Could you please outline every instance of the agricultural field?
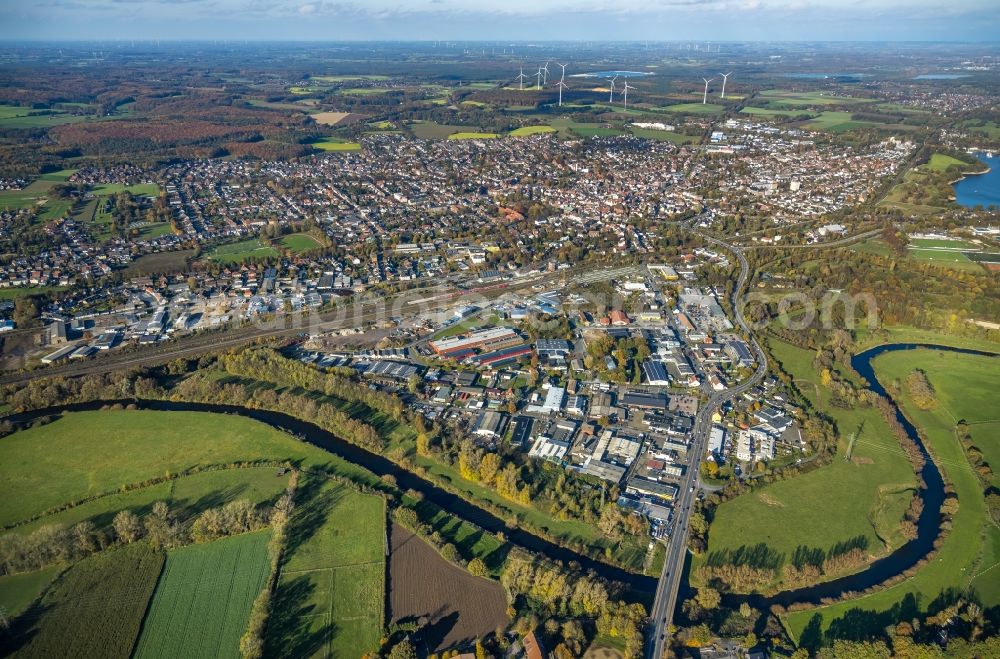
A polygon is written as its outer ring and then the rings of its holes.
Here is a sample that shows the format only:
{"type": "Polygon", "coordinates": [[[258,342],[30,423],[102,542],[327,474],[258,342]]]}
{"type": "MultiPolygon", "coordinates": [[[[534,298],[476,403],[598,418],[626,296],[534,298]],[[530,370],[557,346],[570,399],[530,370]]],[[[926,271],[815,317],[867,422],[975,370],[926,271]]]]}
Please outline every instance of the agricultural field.
{"type": "Polygon", "coordinates": [[[774,116],[797,117],[807,116],[811,113],[807,110],[793,110],[777,109],[769,107],[763,107],[747,106],[741,109],[741,113],[757,116],[774,117],[774,116]]]}
{"type": "Polygon", "coordinates": [[[859,121],[852,119],[853,113],[844,111],[823,111],[819,116],[806,122],[803,127],[812,130],[817,130],[835,133],[841,133],[860,128],[875,126],[877,124],[867,121],[859,121]]]}
{"type": "Polygon", "coordinates": [[[725,110],[724,106],[712,103],[703,104],[701,103],[682,103],[665,106],[662,109],[668,112],[677,113],[704,114],[715,114],[725,110]]]}
{"type": "Polygon", "coordinates": [[[782,106],[799,107],[852,104],[871,103],[873,99],[867,99],[832,95],[822,91],[800,92],[773,89],[759,92],[759,97],[766,100],[769,106],[782,106]]]}
{"type": "Polygon", "coordinates": [[[7,525],[81,498],[115,491],[123,485],[161,476],[168,471],[175,473],[199,465],[225,464],[235,461],[301,459],[310,464],[346,465],[330,454],[296,441],[289,436],[260,423],[242,417],[196,412],[122,411],[69,412],[53,423],[14,433],[0,443],[0,464],[4,464],[4,478],[0,484],[0,524],[7,525]],[[33,497],[19,497],[12,493],[31,491],[33,497]]]}
{"type": "Polygon", "coordinates": [[[993,121],[986,121],[968,120],[962,125],[970,132],[978,133],[986,136],[992,140],[1000,140],[1000,123],[993,121]]]}
{"type": "Polygon", "coordinates": [[[430,121],[413,121],[408,126],[416,138],[427,140],[446,139],[453,133],[465,131],[469,130],[469,126],[441,124],[430,121]]]}
{"type": "Polygon", "coordinates": [[[356,656],[376,649],[382,635],[385,583],[386,510],[382,497],[360,493],[336,483],[308,480],[300,486],[299,499],[307,499],[297,507],[290,522],[288,546],[275,599],[275,612],[268,629],[267,655],[294,657],[314,656],[327,657],[356,656]]]}
{"type": "Polygon", "coordinates": [[[500,137],[500,135],[496,133],[474,132],[459,132],[448,135],[447,140],[465,140],[488,139],[495,139],[500,137]]]}
{"type": "Polygon", "coordinates": [[[936,406],[929,410],[919,410],[904,389],[899,398],[904,414],[925,434],[929,450],[935,462],[954,487],[960,503],[951,531],[934,559],[910,578],[888,589],[868,596],[821,608],[789,614],[787,620],[791,630],[798,639],[827,629],[852,610],[864,612],[862,617],[852,614],[853,625],[863,618],[874,630],[896,622],[892,609],[910,596],[921,610],[926,610],[931,601],[950,588],[975,591],[984,607],[1000,605],[1000,582],[993,576],[1000,565],[1000,529],[988,518],[981,485],[966,458],[963,447],[954,434],[956,422],[963,419],[969,424],[974,444],[983,449],[988,457],[999,458],[996,441],[998,421],[992,397],[1000,381],[996,368],[996,358],[992,358],[929,350],[915,350],[883,354],[874,361],[876,373],[882,382],[903,381],[915,367],[924,370],[935,391],[936,406]]]}
{"type": "Polygon", "coordinates": [[[0,105],[0,129],[25,129],[46,128],[71,123],[86,121],[86,116],[70,114],[52,110],[38,110],[31,108],[8,105],[0,105]]]}
{"type": "Polygon", "coordinates": [[[168,552],[165,567],[158,583],[133,656],[137,659],[182,657],[193,658],[239,657],[239,639],[245,631],[253,602],[264,586],[270,567],[267,546],[271,531],[258,531],[202,544],[191,545],[168,552]]]}
{"type": "Polygon", "coordinates": [[[399,525],[393,524],[391,528],[391,545],[389,591],[391,622],[396,623],[427,617],[429,623],[422,635],[425,652],[436,652],[484,637],[508,622],[506,597],[500,584],[485,578],[473,576],[461,568],[448,562],[432,547],[420,538],[399,525]]]}
{"type": "Polygon", "coordinates": [[[521,137],[544,133],[549,133],[554,132],[557,130],[551,126],[545,125],[540,125],[538,126],[526,126],[515,129],[509,132],[508,135],[512,137],[521,137]]]}
{"type": "Polygon", "coordinates": [[[653,129],[646,129],[631,127],[631,132],[634,136],[647,139],[661,141],[668,141],[675,144],[691,144],[699,141],[699,137],[686,135],[670,131],[657,130],[653,129]]]}
{"type": "Polygon", "coordinates": [[[13,622],[12,633],[0,637],[0,653],[25,658],[69,657],[102,659],[129,658],[138,637],[148,603],[153,593],[164,562],[164,553],[153,550],[146,542],[101,551],[74,565],[53,583],[38,603],[13,622]]]}
{"type": "Polygon", "coordinates": [[[139,276],[152,273],[167,273],[182,272],[187,266],[187,260],[195,255],[195,250],[176,250],[165,252],[147,254],[129,264],[124,272],[128,276],[139,276]]]}
{"type": "Polygon", "coordinates": [[[881,416],[874,408],[842,409],[829,404],[827,389],[821,386],[812,364],[813,353],[777,340],[770,340],[769,345],[776,360],[793,378],[797,386],[816,408],[834,418],[841,435],[837,455],[831,463],[813,471],[765,486],[718,506],[709,534],[709,545],[705,556],[696,560],[695,567],[712,557],[759,545],[765,545],[768,564],[779,566],[788,561],[799,544],[828,551],[836,543],[855,541],[864,546],[871,561],[904,543],[898,527],[915,489],[916,481],[909,463],[881,416]],[[851,497],[831,497],[829,492],[852,492],[851,497]],[[848,447],[853,436],[853,447],[848,461],[848,447]]]}
{"type": "Polygon", "coordinates": [[[327,111],[325,112],[319,112],[312,115],[312,118],[319,124],[331,126],[335,126],[351,116],[352,113],[348,112],[339,112],[327,111]]]}

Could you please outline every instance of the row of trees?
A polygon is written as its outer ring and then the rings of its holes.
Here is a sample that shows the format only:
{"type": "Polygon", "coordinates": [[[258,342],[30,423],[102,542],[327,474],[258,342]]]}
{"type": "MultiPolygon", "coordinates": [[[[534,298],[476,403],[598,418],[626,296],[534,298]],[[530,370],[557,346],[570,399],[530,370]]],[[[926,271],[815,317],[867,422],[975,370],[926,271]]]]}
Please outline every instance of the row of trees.
{"type": "Polygon", "coordinates": [[[236,500],[217,508],[205,510],[189,524],[179,520],[166,502],[160,501],[154,503],[149,512],[141,517],[131,510],[121,510],[115,515],[109,528],[99,528],[89,519],[69,527],[59,524],[44,525],[27,535],[11,533],[0,536],[0,574],[10,574],[40,569],[47,566],[72,562],[117,543],[128,544],[146,539],[155,549],[175,547],[193,542],[202,542],[259,529],[269,524],[282,502],[272,510],[261,508],[246,500],[236,500]]]}

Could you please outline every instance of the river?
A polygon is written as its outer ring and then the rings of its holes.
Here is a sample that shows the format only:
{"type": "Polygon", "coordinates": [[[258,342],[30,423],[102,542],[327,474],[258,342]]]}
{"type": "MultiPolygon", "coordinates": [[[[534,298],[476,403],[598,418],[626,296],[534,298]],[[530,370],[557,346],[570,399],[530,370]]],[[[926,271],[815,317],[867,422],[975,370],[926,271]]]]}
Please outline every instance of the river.
{"type": "MultiPolygon", "coordinates": [[[[241,415],[265,423],[381,476],[391,473],[400,488],[418,491],[428,500],[459,518],[467,520],[492,533],[503,532],[512,544],[565,563],[574,562],[608,579],[623,583],[640,597],[650,597],[655,590],[656,578],[631,573],[579,554],[523,529],[512,527],[492,513],[449,492],[413,473],[402,469],[387,459],[345,441],[313,424],[282,413],[228,405],[148,400],[136,402],[139,408],[164,411],[193,411],[241,415]]],[[[724,604],[735,607],[745,600],[760,610],[765,610],[775,603],[786,607],[796,602],[818,604],[825,598],[835,598],[848,591],[861,591],[881,583],[913,566],[931,551],[939,529],[940,509],[944,499],[944,483],[940,472],[930,457],[915,428],[893,402],[896,416],[909,437],[918,445],[926,460],[921,475],[925,486],[920,492],[924,505],[917,526],[917,537],[859,572],[809,587],[782,592],[772,596],[752,595],[725,595],[724,604]]],[[[869,349],[852,357],[852,366],[868,383],[873,392],[890,398],[877,378],[871,361],[882,353],[923,348],[984,356],[999,356],[988,352],[925,344],[888,344],[869,349]]],[[[97,401],[42,409],[6,417],[15,422],[24,422],[44,416],[67,412],[97,410],[106,405],[133,401],[97,401]]]]}
{"type": "Polygon", "coordinates": [[[988,208],[992,206],[1000,207],[1000,156],[989,157],[984,154],[980,154],[976,157],[988,167],[989,171],[985,173],[968,175],[954,184],[956,200],[959,205],[966,207],[973,207],[982,206],[988,208]]]}
{"type": "Polygon", "coordinates": [[[925,348],[974,355],[997,357],[995,353],[928,344],[897,343],[878,346],[853,356],[851,360],[852,367],[867,381],[870,390],[892,401],[895,414],[908,436],[918,445],[925,458],[921,476],[925,485],[920,492],[924,504],[917,526],[917,537],[903,545],[887,556],[877,560],[861,571],[809,587],[782,592],[772,596],[751,595],[747,596],[732,595],[725,598],[728,605],[746,601],[763,611],[774,604],[779,604],[786,607],[794,603],[820,604],[824,598],[836,598],[847,592],[858,592],[882,583],[915,565],[932,550],[939,531],[940,511],[945,495],[942,475],[922,442],[916,429],[903,414],[877,378],[872,363],[875,358],[884,353],[925,348]]]}

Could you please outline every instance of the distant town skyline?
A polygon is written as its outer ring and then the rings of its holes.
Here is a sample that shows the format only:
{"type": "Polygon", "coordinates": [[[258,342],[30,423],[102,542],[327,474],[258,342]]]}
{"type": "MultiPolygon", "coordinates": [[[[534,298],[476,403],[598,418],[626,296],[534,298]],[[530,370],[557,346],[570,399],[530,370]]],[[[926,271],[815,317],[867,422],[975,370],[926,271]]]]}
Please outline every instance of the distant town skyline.
{"type": "Polygon", "coordinates": [[[0,9],[5,19],[0,27],[0,40],[47,39],[116,40],[124,39],[327,40],[474,40],[497,39],[524,40],[630,40],[805,41],[998,41],[1000,16],[994,0],[956,0],[946,4],[930,0],[850,2],[835,0],[668,0],[654,3],[635,0],[583,0],[579,2],[535,0],[418,0],[402,3],[389,0],[336,1],[318,0],[39,0],[28,4],[15,0],[0,0],[0,9]]]}

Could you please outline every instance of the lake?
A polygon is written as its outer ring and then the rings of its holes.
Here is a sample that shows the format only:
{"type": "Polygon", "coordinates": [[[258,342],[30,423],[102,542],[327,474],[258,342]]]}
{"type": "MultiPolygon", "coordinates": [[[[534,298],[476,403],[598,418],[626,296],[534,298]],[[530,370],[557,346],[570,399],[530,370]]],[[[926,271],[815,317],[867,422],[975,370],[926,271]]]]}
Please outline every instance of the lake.
{"type": "Polygon", "coordinates": [[[977,158],[989,167],[990,171],[984,174],[969,175],[954,185],[956,200],[959,205],[966,207],[982,206],[986,207],[995,206],[1000,207],[1000,156],[988,157],[984,154],[977,154],[977,158]]]}
{"type": "Polygon", "coordinates": [[[574,74],[569,77],[592,78],[611,78],[616,76],[620,78],[634,78],[655,75],[651,72],[619,71],[615,71],[603,71],[574,74]]]}

